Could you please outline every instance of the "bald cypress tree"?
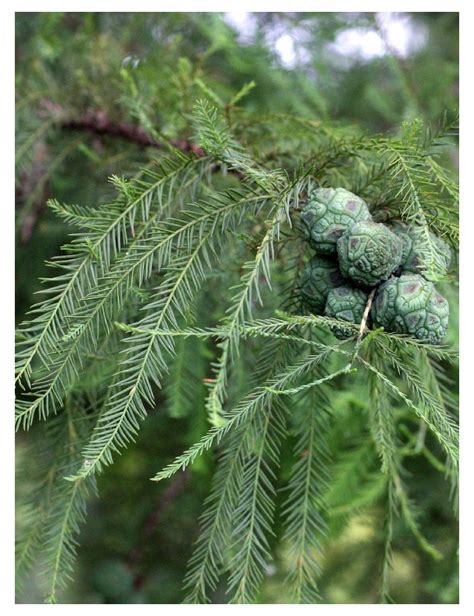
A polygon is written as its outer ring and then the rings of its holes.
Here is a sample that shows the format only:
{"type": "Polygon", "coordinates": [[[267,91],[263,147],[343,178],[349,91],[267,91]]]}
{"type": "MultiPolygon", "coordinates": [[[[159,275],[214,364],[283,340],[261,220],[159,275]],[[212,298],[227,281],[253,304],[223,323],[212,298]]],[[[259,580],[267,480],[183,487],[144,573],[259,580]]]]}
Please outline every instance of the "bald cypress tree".
{"type": "MultiPolygon", "coordinates": [[[[39,192],[47,188],[47,216],[66,226],[71,238],[47,264],[52,273],[41,281],[40,298],[17,327],[16,425],[20,435],[27,431],[27,452],[19,458],[19,468],[33,488],[21,496],[17,559],[19,585],[24,584],[39,561],[48,602],[60,601],[60,592],[74,576],[74,563],[89,508],[101,500],[101,478],[110,475],[130,448],[140,446],[140,434],[161,415],[187,428],[171,452],[158,422],[149,456],[161,461],[150,475],[150,494],[159,487],[163,504],[173,496],[178,477],[191,476],[191,483],[178,488],[186,492],[199,483],[202,505],[180,599],[193,604],[219,600],[243,604],[266,600],[261,587],[274,567],[285,584],[285,601],[299,603],[327,602],[331,557],[338,534],[364,512],[371,516],[373,531],[369,564],[374,572],[372,589],[381,601],[393,601],[391,571],[399,541],[408,542],[436,567],[446,555],[437,531],[424,523],[416,488],[425,471],[438,476],[444,498],[456,517],[458,461],[455,324],[452,320],[446,345],[380,329],[370,323],[371,296],[361,321],[351,324],[309,311],[300,298],[300,272],[312,253],[300,233],[299,216],[314,188],[339,186],[363,198],[376,222],[402,221],[423,230],[429,245],[434,234],[444,239],[455,255],[453,266],[435,282],[455,308],[458,235],[458,188],[445,160],[457,136],[457,123],[450,113],[433,125],[416,118],[389,132],[369,133],[350,124],[300,113],[260,111],[245,103],[260,84],[249,81],[223,95],[200,66],[181,56],[174,74],[160,75],[160,84],[169,90],[160,100],[147,67],[135,74],[132,55],[118,72],[111,71],[109,87],[117,98],[115,108],[97,82],[78,76],[89,89],[85,100],[60,100],[60,74],[37,73],[18,85],[19,93],[37,79],[51,81],[47,97],[40,88],[18,108],[18,187],[26,191],[17,229],[25,241],[39,218],[39,192]],[[49,180],[81,156],[107,176],[93,204],[60,201],[49,180]],[[24,182],[41,166],[41,148],[48,148],[49,171],[29,189],[24,182]],[[332,333],[343,324],[350,329],[342,340],[332,333]]],[[[80,44],[101,46],[100,38],[86,37],[80,44]]]]}

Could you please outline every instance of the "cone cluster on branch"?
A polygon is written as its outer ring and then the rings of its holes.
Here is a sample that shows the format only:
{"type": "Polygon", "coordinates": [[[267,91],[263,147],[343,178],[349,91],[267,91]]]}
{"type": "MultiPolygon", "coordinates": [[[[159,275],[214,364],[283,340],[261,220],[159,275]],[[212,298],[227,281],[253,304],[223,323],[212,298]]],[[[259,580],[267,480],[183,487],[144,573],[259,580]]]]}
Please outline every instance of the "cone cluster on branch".
{"type": "MultiPolygon", "coordinates": [[[[315,252],[301,272],[299,285],[302,299],[307,308],[315,314],[322,314],[355,324],[360,323],[371,291],[375,286],[376,290],[368,322],[387,331],[408,335],[435,344],[442,342],[448,325],[449,307],[447,300],[436,290],[432,281],[445,275],[450,265],[451,253],[449,246],[429,231],[425,225],[409,225],[397,220],[385,224],[373,222],[367,203],[356,195],[342,188],[319,188],[312,192],[300,215],[299,226],[304,238],[315,252]]],[[[333,329],[336,336],[343,338],[353,334],[353,329],[341,326],[333,329]]]]}

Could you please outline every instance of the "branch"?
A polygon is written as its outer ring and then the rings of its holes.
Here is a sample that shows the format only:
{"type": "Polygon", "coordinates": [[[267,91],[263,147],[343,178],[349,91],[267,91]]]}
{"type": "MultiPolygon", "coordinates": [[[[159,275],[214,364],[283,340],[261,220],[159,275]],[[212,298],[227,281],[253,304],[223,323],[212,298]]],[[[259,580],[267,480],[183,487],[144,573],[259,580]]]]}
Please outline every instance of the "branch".
{"type": "Polygon", "coordinates": [[[156,139],[139,126],[130,123],[122,122],[115,122],[110,119],[105,111],[90,109],[83,115],[77,118],[68,118],[65,112],[61,106],[49,100],[44,100],[41,105],[48,113],[58,118],[60,128],[67,130],[75,130],[88,132],[98,135],[106,135],[123,139],[127,141],[147,147],[165,148],[170,145],[184,152],[191,152],[200,157],[205,155],[204,151],[199,146],[184,139],[171,139],[165,142],[161,142],[156,139]]]}
{"type": "Polygon", "coordinates": [[[370,293],[368,297],[366,305],[360,325],[359,330],[354,349],[350,364],[351,368],[357,358],[362,342],[363,337],[367,330],[367,321],[369,316],[373,301],[377,289],[375,286],[370,293]]]}

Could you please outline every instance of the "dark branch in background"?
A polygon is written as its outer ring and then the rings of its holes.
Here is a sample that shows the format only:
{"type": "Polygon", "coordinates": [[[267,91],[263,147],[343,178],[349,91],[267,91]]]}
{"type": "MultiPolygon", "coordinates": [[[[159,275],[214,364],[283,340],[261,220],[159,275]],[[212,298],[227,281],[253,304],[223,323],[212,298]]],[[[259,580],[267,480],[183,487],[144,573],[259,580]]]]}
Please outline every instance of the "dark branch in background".
{"type": "MultiPolygon", "coordinates": [[[[58,103],[45,99],[40,102],[41,110],[41,115],[46,115],[55,119],[59,128],[66,130],[86,132],[98,137],[107,136],[117,138],[146,147],[165,149],[170,146],[187,153],[192,153],[199,158],[206,154],[201,147],[185,139],[172,139],[165,141],[160,141],[149,134],[141,127],[127,122],[113,122],[103,110],[89,110],[79,118],[68,118],[63,108],[58,103]]],[[[46,196],[40,196],[27,213],[22,218],[20,225],[20,239],[24,243],[30,239],[35,225],[39,216],[45,211],[46,196]]],[[[17,191],[17,206],[19,207],[28,192],[25,187],[31,183],[29,178],[23,178],[22,189],[17,191]]],[[[239,171],[231,170],[229,172],[243,180],[243,176],[239,171]]],[[[219,169],[219,164],[216,164],[215,169],[219,169]]]]}
{"type": "Polygon", "coordinates": [[[134,573],[133,584],[135,589],[141,588],[145,580],[145,576],[143,570],[141,569],[146,546],[147,546],[158,525],[172,504],[183,492],[188,482],[189,475],[187,469],[181,473],[177,474],[174,479],[162,494],[156,507],[148,516],[145,520],[143,527],[142,535],[136,546],[129,552],[128,559],[128,564],[134,573]]]}
{"type": "MultiPolygon", "coordinates": [[[[60,127],[67,130],[77,130],[89,132],[98,136],[107,136],[116,137],[147,147],[154,147],[162,149],[171,146],[187,153],[191,152],[200,157],[205,155],[204,150],[199,146],[185,139],[171,139],[165,142],[158,141],[139,126],[125,122],[115,123],[110,120],[105,112],[98,110],[90,110],[80,118],[63,120],[58,123],[60,127]]],[[[241,180],[246,178],[241,172],[231,169],[227,171],[241,180]]],[[[54,104],[57,114],[62,109],[54,104]]],[[[217,163],[214,167],[214,170],[218,170],[221,166],[217,163]]]]}
{"type": "MultiPolygon", "coordinates": [[[[78,118],[67,118],[66,113],[60,105],[49,100],[41,100],[41,115],[46,115],[56,119],[58,127],[65,130],[87,132],[97,136],[108,136],[118,138],[146,147],[152,147],[162,149],[171,146],[187,153],[192,153],[199,157],[204,156],[204,151],[198,146],[185,139],[171,139],[166,142],[161,142],[150,135],[142,128],[134,124],[123,122],[113,122],[103,110],[90,110],[78,118]]],[[[18,229],[20,241],[24,244],[30,240],[35,226],[38,219],[46,210],[45,204],[48,196],[48,189],[45,182],[44,190],[31,203],[27,203],[27,211],[19,215],[18,229]]],[[[19,210],[24,207],[29,195],[41,180],[41,175],[46,172],[47,158],[44,154],[38,164],[35,155],[33,169],[30,175],[22,178],[16,192],[16,202],[19,210]],[[37,172],[41,168],[42,172],[37,172]]],[[[40,151],[46,150],[46,143],[40,142],[40,151]]]]}
{"type": "Polygon", "coordinates": [[[114,123],[103,110],[90,110],[82,116],[74,119],[63,120],[60,124],[61,128],[65,129],[86,131],[98,135],[103,135],[120,138],[143,146],[149,147],[164,148],[168,144],[184,152],[191,152],[198,156],[203,156],[204,152],[200,147],[184,139],[170,139],[167,144],[159,141],[150,135],[142,128],[136,125],[124,122],[114,123]]]}

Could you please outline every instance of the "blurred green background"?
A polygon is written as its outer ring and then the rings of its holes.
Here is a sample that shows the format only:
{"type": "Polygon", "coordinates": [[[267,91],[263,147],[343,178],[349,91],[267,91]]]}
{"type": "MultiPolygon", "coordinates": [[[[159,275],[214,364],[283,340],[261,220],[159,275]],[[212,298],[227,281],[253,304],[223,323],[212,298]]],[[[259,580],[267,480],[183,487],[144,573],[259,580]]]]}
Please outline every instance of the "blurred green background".
{"type": "MultiPolygon", "coordinates": [[[[22,320],[39,287],[38,278],[49,273],[43,262],[57,253],[71,231],[44,206],[50,196],[64,202],[95,206],[113,193],[107,178],[112,174],[131,176],[156,154],[156,150],[111,137],[67,128],[69,122],[100,110],[113,123],[127,122],[138,125],[158,140],[190,138],[188,116],[194,100],[210,86],[224,102],[250,80],[257,84],[241,104],[254,113],[292,113],[313,119],[328,119],[361,127],[371,133],[396,131],[402,121],[417,117],[436,125],[445,111],[455,113],[458,105],[458,15],[454,13],[122,13],[16,13],[17,148],[16,297],[17,320],[22,320]]],[[[204,413],[181,418],[168,413],[151,413],[137,440],[99,479],[100,499],[90,503],[88,520],[81,537],[76,580],[64,595],[64,602],[99,603],[179,603],[182,580],[213,469],[212,458],[204,458],[179,480],[166,484],[151,484],[148,478],[205,430],[204,413]]],[[[422,526],[446,557],[436,563],[418,549],[404,529],[398,532],[392,580],[395,600],[404,603],[453,603],[457,601],[456,522],[449,511],[443,481],[426,460],[421,457],[410,460],[411,486],[420,497],[422,526]]],[[[333,522],[336,539],[325,557],[321,591],[325,603],[370,603],[377,600],[376,551],[380,551],[380,510],[351,510],[333,522]]],[[[342,464],[351,451],[351,411],[366,402],[362,388],[335,392],[334,405],[347,429],[347,450],[339,452],[342,464]]],[[[261,600],[267,603],[285,603],[285,553],[278,554],[278,567],[269,564],[261,600]]],[[[18,598],[19,602],[41,602],[41,574],[35,573],[18,598]]],[[[452,315],[449,342],[457,341],[456,298],[451,296],[452,315]]],[[[22,461],[29,435],[18,435],[18,461],[22,461]]],[[[443,162],[454,171],[458,170],[455,147],[443,162]]],[[[19,496],[31,488],[26,477],[17,482],[19,496]]],[[[204,387],[192,394],[201,407],[205,394],[204,387]]],[[[377,460],[365,460],[368,469],[377,470],[377,460]]],[[[224,600],[220,589],[214,601],[224,600]]]]}

